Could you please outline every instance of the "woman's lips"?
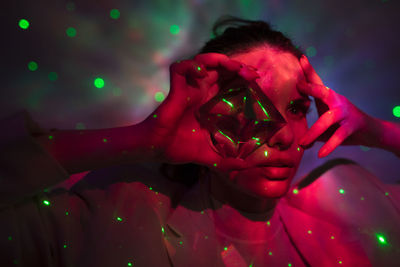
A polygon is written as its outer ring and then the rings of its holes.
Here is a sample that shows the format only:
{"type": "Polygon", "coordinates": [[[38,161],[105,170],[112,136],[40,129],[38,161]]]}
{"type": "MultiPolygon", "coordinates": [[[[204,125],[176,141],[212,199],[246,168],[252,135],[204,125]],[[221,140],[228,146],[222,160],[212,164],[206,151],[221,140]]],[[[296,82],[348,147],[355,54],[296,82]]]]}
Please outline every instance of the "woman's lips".
{"type": "Polygon", "coordinates": [[[265,177],[270,180],[282,180],[287,179],[291,175],[293,168],[288,166],[263,166],[265,167],[261,167],[262,172],[265,177]]]}

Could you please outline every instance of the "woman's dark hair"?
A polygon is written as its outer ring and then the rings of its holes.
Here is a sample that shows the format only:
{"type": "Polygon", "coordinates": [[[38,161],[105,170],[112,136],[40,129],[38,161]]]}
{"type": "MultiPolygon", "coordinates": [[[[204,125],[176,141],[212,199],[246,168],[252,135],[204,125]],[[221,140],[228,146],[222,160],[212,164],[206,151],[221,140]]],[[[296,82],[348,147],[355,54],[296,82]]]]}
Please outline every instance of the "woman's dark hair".
{"type": "MultiPolygon", "coordinates": [[[[235,54],[245,53],[256,47],[266,45],[284,52],[289,52],[298,58],[303,54],[300,49],[294,46],[291,40],[282,33],[278,31],[273,30],[267,22],[247,20],[231,16],[221,16],[215,23],[212,30],[214,38],[206,42],[204,46],[200,49],[199,53],[208,53],[212,52],[224,54],[229,56],[235,54]]],[[[168,179],[179,182],[189,187],[195,184],[201,175],[205,174],[208,170],[206,167],[191,163],[179,165],[165,164],[161,165],[161,171],[168,179]]]]}
{"type": "Polygon", "coordinates": [[[221,53],[230,56],[230,55],[244,53],[258,46],[267,45],[282,51],[291,53],[298,58],[303,54],[301,50],[296,47],[289,38],[282,33],[278,31],[273,30],[267,22],[263,21],[257,21],[247,20],[231,16],[221,16],[215,23],[212,30],[214,38],[205,43],[205,45],[200,49],[199,53],[207,53],[212,52],[221,53]]]}

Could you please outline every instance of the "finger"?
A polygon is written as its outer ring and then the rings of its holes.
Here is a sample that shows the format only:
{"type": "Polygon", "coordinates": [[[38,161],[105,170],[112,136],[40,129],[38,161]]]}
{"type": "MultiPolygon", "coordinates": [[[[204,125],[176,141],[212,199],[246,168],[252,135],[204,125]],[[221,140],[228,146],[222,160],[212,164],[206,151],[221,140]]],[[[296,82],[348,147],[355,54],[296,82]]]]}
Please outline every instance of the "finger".
{"type": "Polygon", "coordinates": [[[305,55],[302,55],[302,56],[299,61],[300,61],[300,64],[306,77],[306,80],[310,82],[311,83],[316,84],[323,85],[323,83],[321,79],[312,66],[305,55]]]}
{"type": "Polygon", "coordinates": [[[204,54],[200,54],[195,57],[195,61],[204,64],[206,68],[222,68],[230,72],[236,73],[247,81],[251,81],[259,77],[258,73],[257,73],[255,68],[246,65],[238,61],[230,59],[229,57],[223,54],[215,53],[206,53],[204,54]]]}
{"type": "Polygon", "coordinates": [[[334,124],[340,122],[345,116],[344,117],[344,112],[342,108],[335,108],[326,112],[316,121],[299,142],[299,145],[306,147],[312,143],[325,132],[334,124]]]}
{"type": "Polygon", "coordinates": [[[195,77],[202,78],[206,76],[207,76],[207,72],[205,68],[201,63],[191,60],[182,60],[184,61],[179,61],[172,64],[171,64],[170,68],[170,72],[171,76],[177,74],[184,76],[188,74],[192,75],[195,77]]]}
{"type": "Polygon", "coordinates": [[[325,101],[327,100],[329,96],[332,92],[332,90],[322,85],[310,83],[308,83],[302,80],[300,80],[297,85],[299,92],[322,100],[325,101]]]}
{"type": "Polygon", "coordinates": [[[319,151],[318,156],[319,158],[324,157],[328,155],[348,138],[353,132],[353,127],[351,123],[346,123],[339,127],[336,131],[327,142],[323,145],[319,151]]]}

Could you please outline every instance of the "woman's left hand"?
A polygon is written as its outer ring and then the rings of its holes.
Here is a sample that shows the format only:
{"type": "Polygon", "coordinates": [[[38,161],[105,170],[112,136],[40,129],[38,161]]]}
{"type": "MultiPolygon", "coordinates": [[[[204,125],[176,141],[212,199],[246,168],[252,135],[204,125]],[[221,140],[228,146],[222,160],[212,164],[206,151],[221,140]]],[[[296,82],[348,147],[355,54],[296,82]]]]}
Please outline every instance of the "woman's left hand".
{"type": "Polygon", "coordinates": [[[303,81],[298,83],[299,91],[315,98],[317,109],[320,117],[311,127],[298,144],[304,147],[309,147],[316,141],[321,141],[326,142],[319,151],[318,156],[323,157],[329,154],[341,144],[348,145],[354,145],[375,146],[373,144],[376,134],[373,130],[377,120],[363,112],[354,105],[344,96],[337,93],[333,90],[325,86],[307,59],[304,55],[300,59],[300,64],[304,72],[305,76],[307,82],[303,81]]]}

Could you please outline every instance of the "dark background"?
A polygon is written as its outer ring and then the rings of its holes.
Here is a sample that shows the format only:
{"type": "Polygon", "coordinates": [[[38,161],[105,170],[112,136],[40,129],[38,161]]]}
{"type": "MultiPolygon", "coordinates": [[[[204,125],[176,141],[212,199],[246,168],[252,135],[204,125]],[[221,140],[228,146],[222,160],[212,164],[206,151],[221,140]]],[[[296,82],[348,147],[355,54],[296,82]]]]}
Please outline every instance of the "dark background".
{"type": "MultiPolygon", "coordinates": [[[[220,15],[229,14],[244,18],[266,20],[293,39],[305,52],[327,86],[346,96],[357,106],[369,114],[387,120],[400,122],[393,114],[393,108],[400,105],[399,46],[399,24],[400,2],[393,0],[337,0],[285,1],[237,0],[217,1],[213,0],[165,1],[92,0],[78,1],[13,1],[2,2],[1,68],[2,82],[0,97],[0,116],[4,117],[22,108],[26,109],[43,128],[72,129],[88,129],[129,125],[143,120],[159,104],[154,95],[167,96],[169,89],[168,65],[173,61],[192,56],[210,36],[211,26],[220,15]],[[96,77],[104,78],[105,84],[104,88],[96,88],[93,82],[96,77]],[[18,25],[19,19],[26,19],[31,23],[28,29],[21,29],[18,25]],[[116,19],[110,17],[111,9],[119,9],[120,17],[116,19]],[[70,38],[65,31],[70,27],[76,28],[76,35],[70,38]],[[32,60],[39,65],[36,71],[29,70],[28,65],[32,60]],[[169,29],[173,25],[179,26],[179,33],[175,34],[169,29]]],[[[326,158],[346,157],[355,160],[377,175],[385,182],[390,183],[400,180],[399,159],[389,152],[361,147],[342,147],[326,158]]],[[[297,177],[298,178],[327,159],[317,159],[317,149],[322,145],[317,143],[305,156],[297,177]]],[[[315,107],[310,116],[310,122],[316,121],[315,107]]]]}

